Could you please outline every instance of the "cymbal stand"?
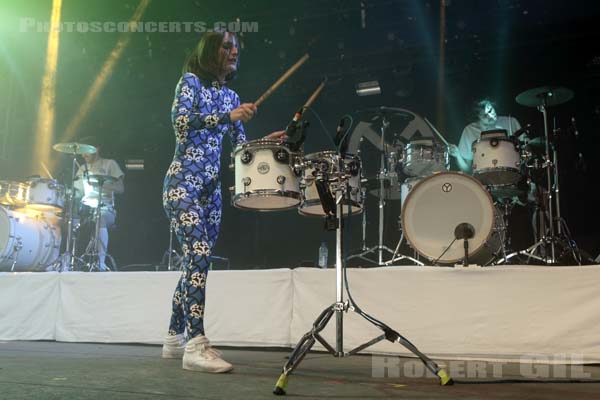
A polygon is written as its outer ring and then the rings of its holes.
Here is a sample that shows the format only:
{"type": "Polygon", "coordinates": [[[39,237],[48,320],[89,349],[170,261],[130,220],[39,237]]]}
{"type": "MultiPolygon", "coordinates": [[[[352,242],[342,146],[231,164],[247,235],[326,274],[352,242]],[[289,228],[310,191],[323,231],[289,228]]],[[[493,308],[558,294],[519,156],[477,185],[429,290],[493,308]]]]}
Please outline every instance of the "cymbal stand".
{"type": "MultiPolygon", "coordinates": [[[[393,264],[397,261],[404,260],[408,260],[412,261],[416,265],[424,266],[425,264],[417,259],[403,254],[398,252],[401,246],[405,239],[401,221],[400,217],[398,222],[399,228],[401,235],[393,254],[391,259],[384,263],[388,266],[393,264]]],[[[415,253],[415,257],[419,257],[415,253]]]]}
{"type": "Polygon", "coordinates": [[[337,180],[338,184],[335,193],[335,213],[329,216],[335,218],[336,242],[336,301],[321,312],[314,322],[310,331],[303,335],[289,357],[277,382],[273,391],[274,395],[285,395],[289,375],[295,370],[317,341],[333,356],[341,358],[351,356],[381,341],[386,340],[399,343],[419,358],[428,370],[439,378],[440,385],[452,385],[453,381],[448,373],[423,353],[407,339],[387,325],[361,310],[352,297],[349,290],[345,262],[343,262],[343,236],[344,222],[343,213],[344,183],[347,178],[343,172],[342,158],[340,156],[340,165],[337,180]],[[382,334],[367,342],[347,352],[344,351],[343,342],[343,317],[349,311],[353,311],[381,330],[382,334]],[[330,344],[322,337],[321,333],[334,315],[335,313],[335,347],[330,344]],[[344,300],[344,290],[348,295],[348,300],[344,300]]]}
{"type": "Polygon", "coordinates": [[[562,251],[561,256],[566,252],[570,252],[575,261],[581,266],[583,256],[572,239],[566,237],[562,226],[563,222],[560,212],[560,200],[558,156],[557,144],[551,141],[548,124],[547,105],[547,99],[550,94],[548,93],[542,97],[542,103],[538,106],[538,110],[542,113],[544,122],[545,152],[545,161],[543,166],[546,170],[547,186],[547,203],[548,225],[546,230],[538,241],[528,248],[522,251],[514,252],[504,258],[511,258],[517,255],[523,255],[543,262],[546,264],[557,264],[558,259],[557,254],[557,245],[562,251]],[[540,247],[544,249],[543,255],[539,256],[535,254],[540,247]]]}
{"type": "Polygon", "coordinates": [[[417,259],[410,256],[405,255],[401,253],[399,253],[399,250],[401,245],[404,241],[404,233],[402,232],[399,240],[393,254],[391,259],[385,262],[385,265],[388,266],[393,264],[397,261],[404,260],[409,260],[416,264],[414,265],[424,266],[425,264],[417,259]]]}
{"type": "MultiPolygon", "coordinates": [[[[94,211],[95,224],[93,234],[89,242],[83,257],[88,257],[89,261],[86,266],[90,269],[87,271],[91,272],[95,270],[104,271],[101,266],[100,260],[99,247],[103,245],[99,239],[99,235],[103,202],[102,201],[103,186],[105,181],[99,178],[98,183],[98,202],[94,211]]],[[[108,254],[107,249],[104,249],[107,258],[110,259],[113,267],[115,266],[111,256],[108,254]]],[[[106,270],[110,271],[109,266],[106,270]]]]}
{"type": "Polygon", "coordinates": [[[72,170],[70,191],[67,196],[67,202],[68,206],[67,211],[67,234],[65,252],[61,255],[58,269],[62,272],[75,270],[75,264],[76,260],[75,253],[73,229],[74,217],[75,189],[75,184],[77,169],[76,153],[72,153],[73,158],[72,161],[72,170]]]}
{"type": "MultiPolygon", "coordinates": [[[[390,124],[384,113],[382,116],[381,135],[381,145],[380,168],[378,175],[379,185],[379,201],[378,205],[379,209],[378,240],[378,245],[365,249],[361,253],[350,256],[348,259],[359,258],[369,262],[373,262],[380,266],[386,265],[384,264],[383,257],[384,250],[390,254],[394,254],[393,250],[383,244],[384,224],[385,191],[385,181],[387,176],[386,161],[386,150],[385,135],[390,124]],[[378,257],[376,261],[364,256],[371,253],[376,253],[378,257]]],[[[365,230],[366,228],[366,217],[363,216],[363,221],[365,221],[365,230]]]]}

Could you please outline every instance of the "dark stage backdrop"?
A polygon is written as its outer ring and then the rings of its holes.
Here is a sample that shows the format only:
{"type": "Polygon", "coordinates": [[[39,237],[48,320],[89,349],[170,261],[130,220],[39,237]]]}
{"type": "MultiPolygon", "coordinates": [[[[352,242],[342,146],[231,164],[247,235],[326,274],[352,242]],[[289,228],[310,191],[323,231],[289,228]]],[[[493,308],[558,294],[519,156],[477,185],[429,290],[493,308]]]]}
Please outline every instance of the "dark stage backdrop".
{"type": "MultiPolygon", "coordinates": [[[[402,0],[273,2],[269,1],[151,1],[141,20],[145,21],[236,21],[258,22],[258,30],[241,35],[241,61],[238,79],[231,84],[243,101],[253,101],[290,65],[308,51],[312,58],[260,108],[258,114],[245,128],[251,140],[282,128],[325,76],[329,84],[313,106],[329,132],[333,132],[342,114],[357,116],[358,109],[382,105],[407,108],[431,119],[452,142],[457,143],[473,99],[484,96],[496,99],[500,115],[511,114],[541,135],[542,121],[539,112],[517,105],[513,98],[523,90],[543,85],[563,85],[575,91],[574,101],[550,111],[563,133],[565,145],[561,145],[563,213],[579,245],[594,255],[600,251],[600,234],[596,195],[600,138],[600,61],[598,19],[600,7],[593,1],[445,0],[444,85],[441,94],[442,113],[437,113],[440,54],[440,5],[438,1],[402,0]],[[378,96],[358,97],[353,93],[356,82],[378,79],[383,91],[378,96]],[[579,135],[576,140],[570,119],[575,118],[579,135]],[[584,155],[585,165],[576,162],[578,152],[584,155]]],[[[175,148],[169,113],[184,57],[201,36],[194,32],[134,33],[77,133],[81,137],[93,135],[104,140],[104,155],[118,160],[123,168],[125,159],[145,159],[144,171],[126,171],[126,193],[118,198],[118,219],[109,248],[120,264],[158,264],[168,244],[168,224],[161,205],[162,180],[175,148]]],[[[49,21],[52,2],[6,1],[2,3],[0,53],[0,179],[21,179],[42,170],[31,168],[39,97],[45,61],[47,33],[19,32],[20,18],[49,21]]],[[[231,206],[228,189],[234,178],[229,169],[231,146],[226,137],[221,161],[225,203],[221,231],[215,254],[230,259],[232,268],[263,268],[299,265],[302,261],[315,262],[320,241],[327,240],[332,259],[335,235],[323,230],[321,220],[299,216],[296,211],[261,213],[237,210],[231,206]]],[[[60,36],[54,142],[59,142],[121,34],[62,32],[60,36]]],[[[62,21],[128,21],[139,2],[127,0],[64,0],[62,21]]],[[[309,130],[304,152],[309,153],[333,148],[330,140],[313,114],[308,112],[309,130]]],[[[398,240],[399,203],[391,201],[386,205],[386,244],[393,248],[398,240]]],[[[367,204],[369,246],[377,240],[377,199],[369,196],[367,204]]],[[[361,217],[353,217],[348,228],[348,250],[360,246],[361,217]]],[[[363,160],[367,174],[372,176],[378,165],[377,153],[366,149],[363,160]]],[[[59,167],[52,172],[60,179],[68,177],[68,162],[55,152],[59,167]]],[[[525,237],[519,244],[528,245],[525,237]]]]}

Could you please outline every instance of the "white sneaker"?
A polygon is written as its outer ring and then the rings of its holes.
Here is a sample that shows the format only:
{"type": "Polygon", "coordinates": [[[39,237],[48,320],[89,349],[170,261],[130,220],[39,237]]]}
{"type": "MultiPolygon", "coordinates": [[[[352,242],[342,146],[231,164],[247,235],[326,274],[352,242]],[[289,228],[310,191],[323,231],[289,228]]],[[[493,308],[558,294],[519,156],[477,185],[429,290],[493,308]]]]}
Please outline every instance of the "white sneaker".
{"type": "Polygon", "coordinates": [[[211,346],[206,336],[200,335],[188,341],[185,347],[185,351],[183,357],[182,368],[188,370],[215,373],[222,373],[230,371],[233,369],[233,365],[223,360],[220,352],[213,348],[211,346]]]}
{"type": "Polygon", "coordinates": [[[167,358],[171,359],[178,358],[182,358],[183,356],[186,343],[184,334],[180,334],[176,335],[168,335],[165,339],[162,350],[162,358],[167,358]]]}

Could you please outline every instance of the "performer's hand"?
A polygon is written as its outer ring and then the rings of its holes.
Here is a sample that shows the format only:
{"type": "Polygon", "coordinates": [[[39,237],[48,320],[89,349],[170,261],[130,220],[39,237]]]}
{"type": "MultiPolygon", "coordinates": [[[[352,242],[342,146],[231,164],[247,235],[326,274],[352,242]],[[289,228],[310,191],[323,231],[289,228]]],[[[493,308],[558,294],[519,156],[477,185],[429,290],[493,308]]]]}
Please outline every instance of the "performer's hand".
{"type": "Polygon", "coordinates": [[[230,112],[230,121],[235,122],[239,121],[248,122],[257,112],[257,107],[252,103],[244,103],[230,112]]]}
{"type": "Polygon", "coordinates": [[[456,157],[460,156],[460,152],[457,146],[453,144],[449,144],[448,149],[449,155],[450,155],[456,158],[456,157]]]}
{"type": "Polygon", "coordinates": [[[288,137],[285,130],[281,130],[279,131],[275,131],[264,137],[266,139],[278,139],[281,141],[283,141],[287,139],[288,137]]]}

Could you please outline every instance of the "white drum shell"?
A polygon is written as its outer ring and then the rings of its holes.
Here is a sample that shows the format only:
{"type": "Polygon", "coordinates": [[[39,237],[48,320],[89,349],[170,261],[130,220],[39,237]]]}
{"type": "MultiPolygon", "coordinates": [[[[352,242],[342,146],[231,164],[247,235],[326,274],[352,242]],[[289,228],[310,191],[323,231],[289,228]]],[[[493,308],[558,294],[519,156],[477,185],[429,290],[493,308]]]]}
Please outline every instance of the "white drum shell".
{"type": "MultiPolygon", "coordinates": [[[[313,164],[325,161],[330,167],[328,173],[332,175],[338,173],[339,157],[334,151],[326,151],[322,152],[308,154],[305,158],[305,168],[303,173],[302,186],[302,201],[299,210],[300,214],[308,216],[324,216],[326,215],[323,209],[316,186],[314,173],[316,169],[313,164]]],[[[353,176],[347,171],[343,171],[350,175],[348,180],[350,188],[350,210],[352,215],[357,215],[363,212],[363,202],[361,188],[361,175],[359,167],[357,175],[353,176]]],[[[344,161],[345,168],[352,162],[356,162],[360,167],[360,160],[357,156],[347,155],[344,161]]],[[[344,196],[342,211],[344,215],[348,215],[348,208],[347,193],[344,196]]],[[[330,192],[335,196],[338,184],[337,180],[329,183],[330,192]]]]}
{"type": "Polygon", "coordinates": [[[477,140],[472,146],[473,154],[472,172],[475,177],[486,185],[509,185],[517,183],[521,178],[521,159],[520,154],[515,144],[511,139],[503,137],[488,137],[477,140]]]}
{"type": "Polygon", "coordinates": [[[459,172],[441,172],[426,178],[417,183],[408,195],[402,207],[402,223],[403,231],[409,243],[419,254],[428,259],[443,264],[453,264],[462,261],[464,256],[463,240],[457,240],[450,246],[455,237],[454,230],[460,223],[470,223],[474,228],[474,238],[468,239],[469,249],[469,263],[485,265],[493,260],[501,245],[500,237],[497,232],[501,222],[500,213],[496,210],[491,197],[480,182],[469,176],[459,172]]]}
{"type": "Polygon", "coordinates": [[[37,270],[44,269],[58,258],[60,249],[61,237],[60,226],[57,220],[46,219],[42,213],[36,213],[32,215],[0,207],[0,270],[11,270],[14,263],[14,270],[37,270]]]}
{"type": "Polygon", "coordinates": [[[290,152],[288,148],[277,141],[266,140],[250,141],[238,147],[233,152],[235,175],[235,183],[233,197],[233,203],[236,208],[263,211],[283,210],[297,207],[300,202],[300,188],[299,179],[293,171],[293,165],[299,156],[295,153],[290,152]],[[281,149],[289,153],[289,163],[283,163],[275,159],[274,152],[281,149]],[[252,160],[246,164],[242,162],[242,156],[246,150],[252,154],[252,160]],[[245,185],[244,181],[249,177],[249,184],[245,185]],[[278,183],[278,178],[284,180],[282,184],[278,183]]]}
{"type": "Polygon", "coordinates": [[[401,186],[401,205],[405,205],[404,204],[408,195],[414,186],[422,180],[425,178],[423,177],[416,177],[414,178],[407,178],[401,186]]]}
{"type": "Polygon", "coordinates": [[[42,211],[51,211],[58,212],[62,210],[64,205],[64,187],[56,182],[55,180],[43,179],[34,179],[26,182],[27,186],[27,206],[34,209],[42,211]]]}

